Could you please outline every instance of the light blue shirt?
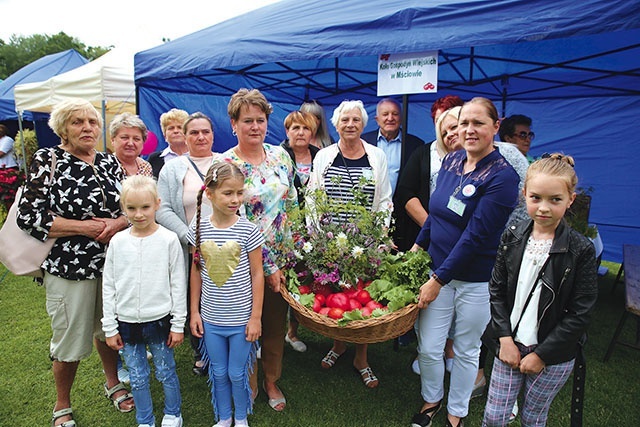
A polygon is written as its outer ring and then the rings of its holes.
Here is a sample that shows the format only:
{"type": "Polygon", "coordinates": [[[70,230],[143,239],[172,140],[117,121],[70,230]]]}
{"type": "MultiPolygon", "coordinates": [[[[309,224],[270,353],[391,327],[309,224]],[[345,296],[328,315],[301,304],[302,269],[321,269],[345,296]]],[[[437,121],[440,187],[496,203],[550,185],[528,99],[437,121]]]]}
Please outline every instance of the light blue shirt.
{"type": "Polygon", "coordinates": [[[391,185],[392,193],[395,193],[397,183],[401,164],[402,147],[401,134],[401,130],[399,130],[398,134],[393,140],[389,141],[378,131],[377,146],[384,152],[386,156],[388,168],[389,180],[391,185]]]}

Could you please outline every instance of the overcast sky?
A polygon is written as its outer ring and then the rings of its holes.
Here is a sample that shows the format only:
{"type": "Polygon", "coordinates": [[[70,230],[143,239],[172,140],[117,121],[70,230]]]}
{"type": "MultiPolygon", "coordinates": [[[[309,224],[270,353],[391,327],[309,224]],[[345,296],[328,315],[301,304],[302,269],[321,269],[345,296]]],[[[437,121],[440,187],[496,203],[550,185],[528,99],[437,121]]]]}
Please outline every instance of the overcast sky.
{"type": "Polygon", "coordinates": [[[162,44],[163,37],[173,40],[233,17],[278,1],[277,0],[112,0],[99,2],[92,0],[0,0],[0,38],[7,43],[12,35],[28,36],[34,34],[45,34],[52,35],[63,32],[88,46],[103,46],[128,47],[138,51],[162,44]]]}

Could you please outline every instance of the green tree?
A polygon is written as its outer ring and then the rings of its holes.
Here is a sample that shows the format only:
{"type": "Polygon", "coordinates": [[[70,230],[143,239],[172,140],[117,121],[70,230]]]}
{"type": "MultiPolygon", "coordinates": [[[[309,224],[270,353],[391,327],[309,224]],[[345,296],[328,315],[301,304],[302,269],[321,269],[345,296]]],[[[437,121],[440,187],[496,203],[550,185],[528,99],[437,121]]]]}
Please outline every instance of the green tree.
{"type": "Polygon", "coordinates": [[[87,46],[79,40],[64,33],[64,31],[54,35],[38,34],[27,36],[20,36],[12,35],[7,43],[0,38],[0,78],[4,79],[22,67],[44,56],[70,49],[75,49],[82,55],[88,59],[92,60],[102,55],[110,50],[114,46],[104,47],[96,46],[98,47],[87,46]]]}

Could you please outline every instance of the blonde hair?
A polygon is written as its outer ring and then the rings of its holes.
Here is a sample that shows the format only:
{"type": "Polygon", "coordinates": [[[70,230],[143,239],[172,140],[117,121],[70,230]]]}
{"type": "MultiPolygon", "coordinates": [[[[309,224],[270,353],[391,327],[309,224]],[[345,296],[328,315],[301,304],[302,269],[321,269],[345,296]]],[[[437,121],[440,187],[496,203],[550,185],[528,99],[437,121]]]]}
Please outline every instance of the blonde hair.
{"type": "Polygon", "coordinates": [[[301,105],[300,110],[302,112],[307,112],[312,114],[316,117],[319,122],[315,134],[316,141],[319,141],[322,147],[330,146],[333,142],[330,135],[329,131],[326,117],[325,112],[323,106],[313,99],[312,101],[305,102],[301,105]]]}
{"type": "Polygon", "coordinates": [[[451,150],[446,144],[443,137],[441,127],[445,117],[450,116],[454,117],[457,121],[459,118],[460,112],[462,108],[461,106],[457,106],[449,109],[440,114],[436,121],[436,127],[435,125],[436,135],[436,146],[438,153],[443,156],[451,150]]]}
{"type": "Polygon", "coordinates": [[[224,182],[231,179],[236,179],[240,180],[244,183],[245,177],[242,171],[236,164],[225,161],[215,161],[209,169],[204,179],[204,183],[197,195],[196,216],[195,249],[193,258],[193,262],[196,268],[200,271],[201,267],[200,262],[201,258],[200,237],[201,209],[203,194],[207,188],[211,193],[224,182]]]}
{"type": "Polygon", "coordinates": [[[291,126],[295,123],[299,123],[304,125],[310,128],[313,135],[316,133],[317,125],[316,121],[313,115],[310,113],[299,111],[294,111],[287,115],[284,121],[284,128],[288,131],[291,126]]]}
{"type": "Polygon", "coordinates": [[[126,202],[126,199],[131,192],[149,192],[156,201],[158,198],[158,194],[156,182],[152,177],[141,175],[134,175],[126,178],[122,183],[122,189],[120,195],[120,203],[123,209],[126,202]]]}
{"type": "Polygon", "coordinates": [[[228,107],[228,114],[231,119],[238,120],[243,106],[249,107],[250,105],[254,105],[264,112],[268,120],[270,114],[273,112],[273,108],[264,95],[258,89],[250,89],[242,88],[232,95],[228,107]]]}
{"type": "Polygon", "coordinates": [[[146,141],[148,134],[148,130],[146,126],[139,116],[127,112],[116,115],[110,123],[109,132],[113,139],[122,128],[134,128],[140,130],[142,136],[142,140],[146,141]]]}
{"type": "Polygon", "coordinates": [[[61,138],[63,144],[67,144],[66,126],[72,115],[77,112],[86,113],[94,116],[97,121],[100,128],[102,129],[104,123],[101,116],[93,105],[89,101],[78,98],[70,98],[62,101],[53,107],[48,122],[49,126],[57,136],[61,138]]]}
{"type": "Polygon", "coordinates": [[[160,123],[163,135],[167,134],[166,133],[166,129],[170,122],[176,121],[180,123],[180,127],[182,130],[182,126],[189,116],[189,114],[184,110],[173,108],[168,111],[164,113],[160,116],[160,123]]]}
{"type": "Polygon", "coordinates": [[[559,153],[554,153],[552,154],[543,154],[542,158],[539,159],[532,163],[528,168],[525,180],[524,187],[526,189],[528,181],[537,175],[543,174],[560,178],[565,181],[569,195],[574,193],[578,182],[578,178],[574,168],[575,164],[573,157],[559,153]]]}

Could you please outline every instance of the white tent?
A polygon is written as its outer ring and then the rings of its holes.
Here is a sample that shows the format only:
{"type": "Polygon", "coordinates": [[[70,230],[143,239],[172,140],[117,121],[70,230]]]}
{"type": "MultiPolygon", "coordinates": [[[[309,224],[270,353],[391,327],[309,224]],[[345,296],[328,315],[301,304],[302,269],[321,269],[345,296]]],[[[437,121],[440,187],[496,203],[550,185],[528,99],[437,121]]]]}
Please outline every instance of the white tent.
{"type": "Polygon", "coordinates": [[[44,81],[14,86],[14,93],[16,111],[50,112],[54,105],[67,98],[80,98],[88,100],[102,113],[105,124],[103,133],[105,149],[110,140],[107,133],[108,125],[114,115],[124,112],[135,113],[134,56],[135,52],[119,49],[113,49],[100,57],[82,66],[44,81]]]}

